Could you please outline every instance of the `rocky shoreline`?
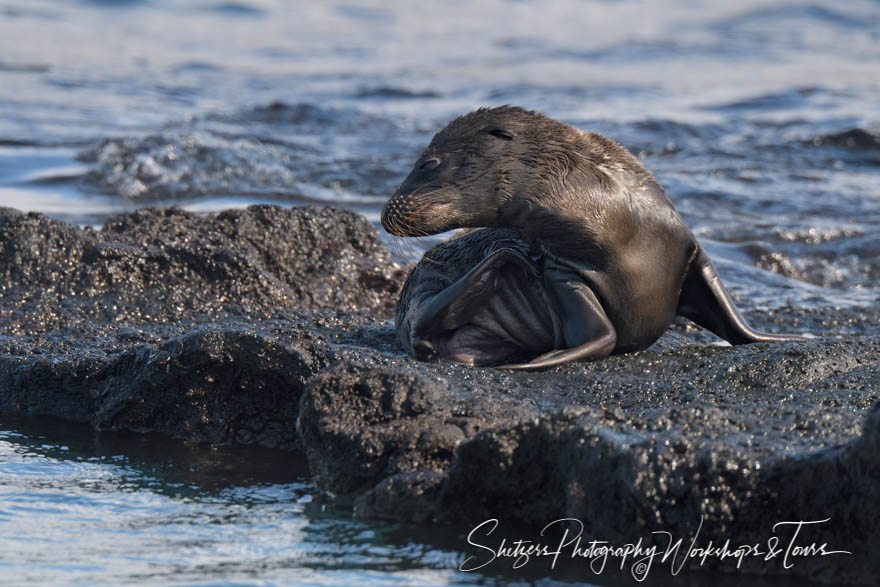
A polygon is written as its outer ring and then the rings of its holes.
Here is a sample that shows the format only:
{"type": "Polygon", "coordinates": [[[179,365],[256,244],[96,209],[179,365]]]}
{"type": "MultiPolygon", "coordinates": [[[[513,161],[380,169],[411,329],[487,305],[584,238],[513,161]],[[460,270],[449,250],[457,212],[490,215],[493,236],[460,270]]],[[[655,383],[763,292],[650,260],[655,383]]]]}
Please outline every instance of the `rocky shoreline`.
{"type": "MultiPolygon", "coordinates": [[[[848,335],[798,342],[727,347],[708,344],[710,336],[681,322],[648,351],[531,374],[410,361],[398,346],[390,320],[406,270],[396,264],[368,221],[345,210],[256,206],[204,216],[172,209],[146,209],[112,218],[101,230],[82,229],[33,214],[0,210],[0,415],[52,416],[89,424],[96,429],[148,431],[195,442],[256,444],[305,454],[318,486],[361,516],[472,527],[489,517],[537,528],[564,516],[583,520],[585,535],[620,544],[663,530],[684,538],[700,531],[701,542],[766,543],[775,522],[831,519],[801,532],[797,544],[828,543],[828,550],[851,550],[853,555],[802,556],[787,573],[829,583],[876,584],[880,575],[880,353],[879,308],[788,309],[771,315],[742,308],[756,327],[848,335]]],[[[750,558],[740,572],[785,573],[781,563],[750,558]]],[[[736,572],[736,562],[723,561],[716,569],[736,572]]],[[[792,532],[778,534],[785,544],[792,532]]]]}

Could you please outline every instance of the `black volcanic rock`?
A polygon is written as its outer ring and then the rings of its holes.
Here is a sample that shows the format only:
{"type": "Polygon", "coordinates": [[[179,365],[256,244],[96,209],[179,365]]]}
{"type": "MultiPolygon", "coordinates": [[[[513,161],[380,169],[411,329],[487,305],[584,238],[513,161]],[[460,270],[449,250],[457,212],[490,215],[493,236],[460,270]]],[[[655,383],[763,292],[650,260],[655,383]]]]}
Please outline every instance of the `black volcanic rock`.
{"type": "Polygon", "coordinates": [[[84,342],[84,349],[59,355],[13,357],[0,355],[0,412],[48,416],[89,423],[99,430],[127,429],[142,432],[158,431],[176,438],[201,442],[257,444],[289,449],[300,446],[295,428],[300,396],[305,382],[313,373],[329,363],[328,355],[293,343],[284,343],[265,333],[259,334],[242,325],[236,328],[227,323],[217,328],[198,328],[160,344],[125,344],[118,340],[113,348],[99,349],[84,342]]]}
{"type": "Polygon", "coordinates": [[[112,218],[101,230],[82,229],[36,214],[0,209],[0,414],[43,415],[90,423],[97,428],[157,431],[182,439],[218,443],[258,443],[267,447],[296,448],[299,444],[295,428],[300,393],[309,377],[330,364],[335,354],[320,335],[321,329],[347,330],[392,312],[404,273],[377,238],[376,229],[358,215],[345,210],[256,206],[201,216],[178,209],[146,209],[112,218]]]}
{"type": "MultiPolygon", "coordinates": [[[[880,576],[880,340],[878,307],[784,309],[771,315],[744,309],[757,327],[827,334],[810,341],[728,347],[706,344],[712,337],[681,322],[646,351],[532,373],[415,362],[404,357],[389,319],[404,275],[364,218],[342,210],[260,206],[203,216],[176,209],[140,211],[115,217],[99,232],[5,209],[0,217],[0,415],[47,415],[90,424],[97,429],[149,431],[196,442],[255,444],[305,453],[318,485],[358,515],[424,524],[443,523],[466,531],[485,519],[500,518],[499,534],[517,525],[519,537],[537,539],[541,526],[564,516],[583,521],[585,537],[620,544],[639,539],[662,542],[661,530],[688,540],[700,529],[700,543],[767,544],[776,521],[831,520],[803,530],[798,544],[828,542],[828,550],[850,550],[854,554],[800,557],[787,572],[779,560],[745,559],[739,572],[734,561],[710,561],[703,567],[732,572],[787,573],[831,583],[876,584],[880,576]]],[[[791,530],[776,533],[786,545],[791,530]]]]}
{"type": "Polygon", "coordinates": [[[180,321],[212,312],[255,316],[286,307],[344,310],[366,309],[389,315],[395,305],[402,272],[379,241],[375,229],[361,217],[346,210],[252,206],[245,210],[232,210],[205,216],[175,208],[145,209],[111,218],[100,231],[68,225],[35,213],[23,214],[11,209],[0,209],[0,270],[3,330],[12,333],[46,331],[85,322],[135,323],[180,321]]]}
{"type": "MultiPolygon", "coordinates": [[[[392,368],[348,363],[310,379],[303,397],[299,426],[306,452],[318,483],[366,517],[458,524],[500,518],[502,526],[523,523],[537,531],[549,522],[569,516],[585,522],[585,535],[619,544],[652,538],[652,531],[667,531],[687,540],[699,530],[702,543],[766,544],[776,522],[831,519],[820,527],[803,530],[798,544],[829,543],[828,550],[850,550],[854,555],[799,557],[794,572],[824,581],[860,583],[880,576],[880,564],[874,554],[880,543],[880,406],[880,336],[850,340],[733,347],[682,347],[662,353],[645,352],[531,374],[448,366],[408,364],[392,368]]],[[[782,573],[781,564],[746,559],[743,570],[782,573]]],[[[776,533],[786,545],[791,529],[776,533]]]]}

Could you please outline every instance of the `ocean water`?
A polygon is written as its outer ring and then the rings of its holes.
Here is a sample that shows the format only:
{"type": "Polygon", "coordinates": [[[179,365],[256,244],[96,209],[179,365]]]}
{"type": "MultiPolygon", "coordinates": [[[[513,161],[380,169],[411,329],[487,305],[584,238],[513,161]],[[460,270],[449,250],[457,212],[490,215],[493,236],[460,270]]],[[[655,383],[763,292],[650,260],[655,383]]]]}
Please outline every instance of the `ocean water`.
{"type": "MultiPolygon", "coordinates": [[[[176,205],[205,212],[258,203],[338,205],[353,209],[377,224],[381,207],[438,128],[455,116],[482,105],[517,104],[610,136],[628,146],[657,176],[745,309],[772,309],[782,306],[877,307],[880,294],[880,3],[873,0],[770,1],[498,0],[300,2],[277,0],[0,0],[0,204],[80,224],[101,224],[109,215],[146,206],[176,205]]],[[[406,585],[507,583],[518,575],[465,574],[454,571],[466,554],[460,532],[441,540],[433,530],[354,521],[348,513],[323,506],[304,464],[285,454],[229,448],[193,447],[159,439],[101,435],[59,422],[0,421],[0,583],[67,584],[72,583],[406,585]]],[[[436,238],[402,243],[387,239],[402,259],[413,259],[436,238]]],[[[528,578],[528,585],[601,579],[550,574],[528,578]]]]}

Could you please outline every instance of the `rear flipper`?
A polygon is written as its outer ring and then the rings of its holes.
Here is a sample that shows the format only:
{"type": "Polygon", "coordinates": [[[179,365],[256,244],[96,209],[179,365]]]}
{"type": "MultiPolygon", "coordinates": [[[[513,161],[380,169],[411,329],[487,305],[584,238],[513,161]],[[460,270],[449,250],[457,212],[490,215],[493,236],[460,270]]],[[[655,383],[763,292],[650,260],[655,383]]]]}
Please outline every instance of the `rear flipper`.
{"type": "Polygon", "coordinates": [[[517,265],[528,271],[533,269],[531,261],[523,254],[511,248],[502,248],[489,255],[454,283],[419,305],[419,316],[412,325],[413,333],[416,337],[422,337],[433,331],[440,330],[453,330],[469,322],[482,304],[499,289],[500,270],[506,265],[511,264],[517,265]]]}
{"type": "Polygon", "coordinates": [[[523,285],[538,278],[533,262],[525,254],[510,248],[502,248],[490,254],[458,280],[433,296],[419,303],[416,314],[411,321],[409,334],[413,357],[424,361],[433,357],[446,358],[472,365],[493,365],[533,355],[516,342],[516,338],[528,340],[552,340],[552,325],[544,324],[533,308],[535,295],[523,285]],[[505,331],[519,326],[523,336],[505,336],[505,331]],[[499,316],[486,309],[499,305],[506,310],[499,316]]]}
{"type": "Polygon", "coordinates": [[[684,281],[677,310],[678,314],[691,320],[700,326],[711,331],[734,345],[747,343],[804,340],[808,338],[796,335],[766,333],[755,330],[748,325],[735,306],[733,301],[721,281],[720,277],[705,253],[698,244],[696,253],[684,281]]]}
{"type": "Polygon", "coordinates": [[[454,283],[419,305],[417,314],[410,323],[410,339],[413,356],[423,360],[433,357],[445,358],[472,365],[496,365],[503,364],[503,368],[526,370],[545,368],[571,361],[606,356],[613,350],[616,340],[614,329],[591,289],[572,271],[544,265],[544,275],[530,258],[517,250],[505,248],[494,252],[454,283]],[[536,355],[541,355],[532,361],[519,363],[536,355]]]}
{"type": "Polygon", "coordinates": [[[545,282],[557,303],[558,321],[561,327],[562,349],[546,353],[526,363],[501,365],[501,369],[530,370],[542,369],[574,361],[600,358],[609,355],[616,345],[616,332],[611,322],[605,313],[594,293],[584,282],[572,277],[572,273],[554,269],[545,273],[545,282]]]}

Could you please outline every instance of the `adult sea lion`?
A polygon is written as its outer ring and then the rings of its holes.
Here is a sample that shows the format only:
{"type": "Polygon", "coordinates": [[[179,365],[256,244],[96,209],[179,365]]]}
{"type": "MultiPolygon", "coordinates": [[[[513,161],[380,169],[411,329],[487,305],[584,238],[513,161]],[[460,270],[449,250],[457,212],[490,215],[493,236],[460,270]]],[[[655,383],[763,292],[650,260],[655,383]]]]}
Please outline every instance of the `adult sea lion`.
{"type": "Polygon", "coordinates": [[[615,141],[518,107],[482,108],[458,118],[439,131],[381,212],[385,230],[398,236],[424,236],[458,228],[483,227],[430,249],[408,278],[397,307],[396,326],[402,345],[417,359],[446,358],[474,365],[498,365],[514,369],[534,369],[646,348],[661,336],[678,313],[734,344],[803,339],[799,336],[763,333],[752,329],[738,312],[715,269],[655,179],[628,150],[615,141]]]}

